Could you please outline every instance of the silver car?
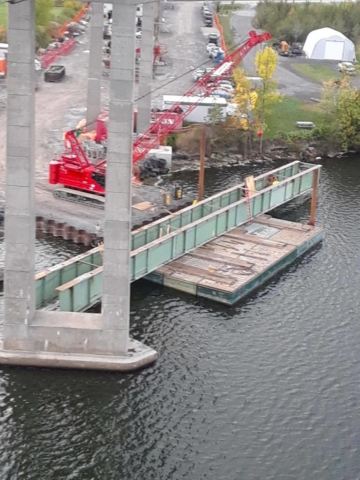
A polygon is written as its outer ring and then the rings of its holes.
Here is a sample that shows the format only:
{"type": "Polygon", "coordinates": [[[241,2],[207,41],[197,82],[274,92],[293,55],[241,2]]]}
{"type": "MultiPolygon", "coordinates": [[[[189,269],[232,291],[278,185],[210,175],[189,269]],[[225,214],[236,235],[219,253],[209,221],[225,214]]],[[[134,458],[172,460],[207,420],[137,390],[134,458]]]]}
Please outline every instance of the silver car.
{"type": "Polygon", "coordinates": [[[347,75],[354,75],[356,74],[356,70],[352,62],[342,62],[338,64],[338,68],[339,72],[343,73],[347,75]]]}

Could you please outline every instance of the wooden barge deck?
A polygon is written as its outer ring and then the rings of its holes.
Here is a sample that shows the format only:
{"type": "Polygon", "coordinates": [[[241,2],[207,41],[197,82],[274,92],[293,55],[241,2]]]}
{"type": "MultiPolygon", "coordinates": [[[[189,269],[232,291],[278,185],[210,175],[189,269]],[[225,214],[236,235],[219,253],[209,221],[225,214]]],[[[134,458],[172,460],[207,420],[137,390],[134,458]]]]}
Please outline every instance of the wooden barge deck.
{"type": "Polygon", "coordinates": [[[324,236],[323,228],[273,218],[268,215],[261,215],[254,220],[219,237],[146,276],[147,280],[197,296],[207,298],[228,305],[232,305],[261,285],[278,272],[293,262],[316,244],[322,241],[324,236]]]}

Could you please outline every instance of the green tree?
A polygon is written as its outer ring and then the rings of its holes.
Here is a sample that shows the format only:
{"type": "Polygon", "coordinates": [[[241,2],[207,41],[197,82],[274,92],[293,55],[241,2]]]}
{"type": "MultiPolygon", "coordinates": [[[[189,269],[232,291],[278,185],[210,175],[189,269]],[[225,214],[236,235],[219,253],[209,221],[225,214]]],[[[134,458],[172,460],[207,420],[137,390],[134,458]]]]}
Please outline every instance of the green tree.
{"type": "Polygon", "coordinates": [[[335,82],[329,82],[325,84],[322,93],[321,106],[325,112],[326,120],[326,126],[321,133],[330,144],[334,147],[343,149],[347,151],[352,148],[358,148],[360,145],[360,92],[357,88],[351,87],[347,79],[345,77],[343,80],[335,82]]]}

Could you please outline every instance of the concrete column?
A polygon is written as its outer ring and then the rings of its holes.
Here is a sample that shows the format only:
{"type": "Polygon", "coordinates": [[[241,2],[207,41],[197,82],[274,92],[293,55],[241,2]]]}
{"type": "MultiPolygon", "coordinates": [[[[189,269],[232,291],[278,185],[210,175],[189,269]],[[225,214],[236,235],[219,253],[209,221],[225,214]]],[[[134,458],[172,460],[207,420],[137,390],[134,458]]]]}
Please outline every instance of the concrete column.
{"type": "Polygon", "coordinates": [[[139,87],[138,113],[137,122],[137,132],[142,133],[148,129],[150,124],[151,100],[151,84],[153,77],[153,59],[154,39],[155,3],[144,3],[143,6],[142,29],[141,48],[139,87]]]}
{"type": "Polygon", "coordinates": [[[104,261],[103,284],[102,319],[104,329],[122,332],[121,339],[121,349],[126,354],[129,333],[130,287],[129,272],[130,262],[131,206],[132,154],[135,58],[135,21],[136,5],[131,5],[113,3],[112,40],[110,78],[110,94],[107,163],[106,194],[104,231],[104,261]]]}
{"type": "Polygon", "coordinates": [[[101,110],[101,91],[102,69],[102,65],[103,31],[103,26],[104,22],[103,13],[103,3],[92,3],[92,8],[90,28],[90,42],[89,65],[87,89],[87,109],[86,120],[88,125],[87,129],[92,129],[95,125],[95,121],[101,110]]]}
{"type": "Polygon", "coordinates": [[[5,317],[4,336],[6,336],[6,328],[16,325],[27,325],[31,323],[35,309],[34,255],[35,237],[35,212],[34,189],[35,159],[35,108],[34,104],[35,86],[35,0],[27,0],[23,2],[8,5],[8,41],[9,47],[7,67],[7,149],[6,182],[5,237],[5,317]]]}

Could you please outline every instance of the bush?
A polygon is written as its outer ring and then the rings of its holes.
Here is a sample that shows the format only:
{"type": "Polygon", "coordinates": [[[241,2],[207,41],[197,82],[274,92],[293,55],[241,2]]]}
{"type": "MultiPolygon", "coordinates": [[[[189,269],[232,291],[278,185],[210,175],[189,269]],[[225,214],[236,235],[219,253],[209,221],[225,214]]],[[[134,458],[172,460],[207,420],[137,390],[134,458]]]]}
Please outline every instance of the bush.
{"type": "Polygon", "coordinates": [[[0,43],[7,43],[7,32],[5,30],[1,30],[3,31],[0,31],[0,43]]]}
{"type": "Polygon", "coordinates": [[[75,0],[66,0],[63,4],[64,9],[71,9],[77,13],[78,12],[82,9],[82,3],[75,0]]]}
{"type": "Polygon", "coordinates": [[[187,131],[177,134],[175,142],[176,146],[178,150],[184,151],[188,153],[199,153],[200,145],[200,138],[201,134],[200,129],[194,128],[187,131]]]}
{"type": "Polygon", "coordinates": [[[176,150],[176,141],[177,135],[176,133],[172,133],[168,135],[166,139],[166,145],[172,147],[173,150],[176,150]]]}
{"type": "Polygon", "coordinates": [[[74,18],[76,14],[76,11],[71,7],[64,7],[62,10],[62,15],[68,20],[74,18]]]}
{"type": "Polygon", "coordinates": [[[36,29],[36,49],[41,48],[46,48],[49,44],[51,42],[51,38],[47,32],[45,31],[43,27],[37,26],[36,29]]]}
{"type": "Polygon", "coordinates": [[[51,39],[57,39],[59,30],[62,24],[63,23],[52,22],[51,21],[49,25],[45,30],[46,34],[48,34],[51,39]]]}
{"type": "Polygon", "coordinates": [[[65,24],[65,23],[69,21],[69,17],[68,17],[62,13],[61,13],[54,18],[54,22],[55,22],[61,26],[65,24]]]}

